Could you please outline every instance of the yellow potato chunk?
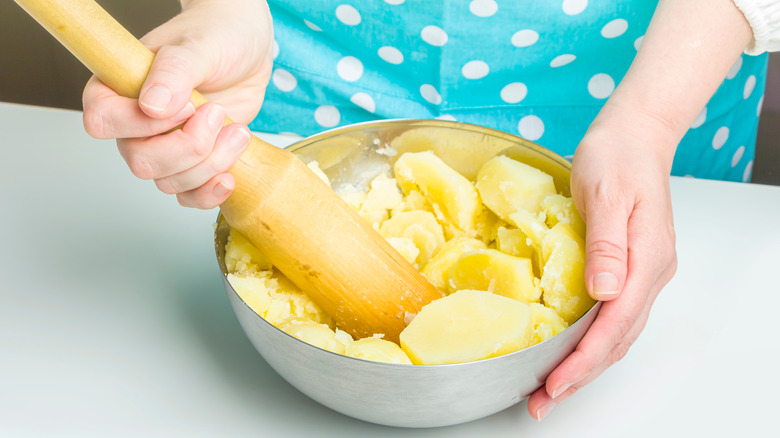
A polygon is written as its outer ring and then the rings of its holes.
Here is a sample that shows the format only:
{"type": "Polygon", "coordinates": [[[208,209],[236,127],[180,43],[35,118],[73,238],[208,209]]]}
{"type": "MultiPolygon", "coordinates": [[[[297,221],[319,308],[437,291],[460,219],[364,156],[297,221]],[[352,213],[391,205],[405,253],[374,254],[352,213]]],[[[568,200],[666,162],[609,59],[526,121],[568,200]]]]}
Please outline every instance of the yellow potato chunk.
{"type": "Polygon", "coordinates": [[[447,270],[464,254],[471,251],[488,248],[482,241],[473,238],[465,237],[456,237],[442,245],[436,254],[429,260],[421,271],[428,281],[439,289],[442,293],[449,293],[447,282],[447,270]]]}
{"type": "Polygon", "coordinates": [[[480,360],[513,352],[528,347],[532,338],[531,310],[527,304],[501,296],[482,291],[463,290],[430,303],[423,308],[400,335],[401,347],[414,364],[446,364],[480,360]]]}
{"type": "Polygon", "coordinates": [[[559,194],[547,196],[542,203],[542,208],[546,215],[547,226],[552,227],[561,222],[570,224],[580,237],[585,238],[586,226],[575,206],[572,199],[559,194]]]}
{"type": "Polygon", "coordinates": [[[348,356],[371,361],[399,364],[412,364],[409,358],[404,351],[400,348],[398,344],[379,338],[365,338],[349,343],[346,347],[344,355],[348,356]]]}
{"type": "Polygon", "coordinates": [[[311,321],[303,319],[290,318],[280,322],[277,327],[283,331],[305,342],[328,351],[340,354],[345,354],[345,346],[337,337],[335,331],[325,324],[321,324],[311,321]]]}
{"type": "Polygon", "coordinates": [[[332,324],[332,319],[304,293],[283,276],[274,274],[270,270],[257,275],[240,275],[228,274],[227,279],[240,298],[256,313],[274,325],[288,318],[305,318],[319,323],[332,324]]]}
{"type": "Polygon", "coordinates": [[[497,230],[497,237],[496,241],[498,250],[506,254],[518,257],[532,258],[533,256],[534,250],[529,238],[519,229],[509,229],[502,227],[497,230]]]}
{"type": "Polygon", "coordinates": [[[393,208],[391,215],[394,215],[400,212],[408,211],[421,210],[429,211],[425,197],[417,190],[411,190],[403,197],[401,202],[393,208]]]}
{"type": "Polygon", "coordinates": [[[516,257],[491,249],[471,251],[463,255],[448,269],[447,274],[448,286],[451,292],[468,289],[489,291],[516,300],[524,302],[538,302],[542,291],[536,286],[531,260],[527,258],[516,257]]]}
{"type": "Polygon", "coordinates": [[[504,156],[496,156],[485,163],[480,169],[477,177],[476,186],[483,203],[500,217],[508,221],[511,214],[521,210],[536,214],[540,212],[542,200],[549,195],[557,193],[555,187],[552,176],[533,167],[504,156]]]}
{"type": "Polygon", "coordinates": [[[400,212],[381,224],[379,231],[384,238],[407,238],[412,240],[420,252],[416,260],[417,266],[424,266],[440,246],[444,244],[445,240],[442,228],[432,213],[425,211],[412,211],[408,212],[400,212]]]}
{"type": "Polygon", "coordinates": [[[509,215],[509,221],[524,233],[530,240],[530,244],[536,247],[540,247],[544,238],[549,230],[545,223],[536,216],[525,210],[521,210],[509,215]]]}
{"type": "Polygon", "coordinates": [[[403,197],[394,178],[390,178],[382,174],[380,174],[371,181],[369,190],[366,195],[365,199],[360,206],[359,211],[360,216],[367,220],[373,225],[375,229],[379,227],[382,222],[388,219],[390,210],[397,206],[401,202],[403,197]]]}
{"type": "Polygon", "coordinates": [[[400,156],[394,165],[395,176],[401,189],[406,193],[417,189],[426,199],[443,222],[451,222],[459,229],[465,231],[473,229],[481,206],[477,192],[474,186],[470,181],[447,165],[431,151],[415,153],[406,153],[400,156]]]}
{"type": "Polygon", "coordinates": [[[569,325],[556,312],[541,304],[537,303],[530,303],[531,317],[533,328],[533,332],[532,345],[542,342],[556,335],[566,329],[569,325]]]}
{"type": "Polygon", "coordinates": [[[403,256],[405,260],[414,265],[420,253],[420,251],[417,247],[412,239],[404,237],[389,237],[385,239],[403,256]]]}
{"type": "Polygon", "coordinates": [[[261,271],[270,270],[272,266],[271,262],[254,246],[244,237],[239,233],[231,228],[228,237],[227,243],[225,249],[225,263],[228,272],[236,274],[255,274],[261,271]]]}
{"type": "Polygon", "coordinates": [[[573,324],[596,303],[588,294],[584,282],[584,268],[585,256],[584,243],[569,225],[564,223],[558,223],[545,237],[542,244],[542,250],[545,260],[540,286],[543,291],[543,300],[544,304],[554,310],[569,324],[573,324]]]}

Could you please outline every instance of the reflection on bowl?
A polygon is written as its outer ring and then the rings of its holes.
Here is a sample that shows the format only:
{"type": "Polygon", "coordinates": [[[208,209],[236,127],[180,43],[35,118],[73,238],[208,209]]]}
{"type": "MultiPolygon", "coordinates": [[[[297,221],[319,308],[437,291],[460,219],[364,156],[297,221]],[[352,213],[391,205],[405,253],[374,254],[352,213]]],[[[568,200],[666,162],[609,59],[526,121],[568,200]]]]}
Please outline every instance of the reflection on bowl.
{"type": "MultiPolygon", "coordinates": [[[[575,347],[595,318],[599,305],[593,308],[563,332],[541,343],[514,353],[479,361],[445,365],[404,365],[373,362],[340,355],[315,347],[285,333],[263,319],[245,304],[229,283],[224,258],[229,226],[220,216],[215,233],[215,246],[224,284],[232,306],[244,331],[265,360],[286,380],[311,398],[332,409],[352,417],[379,424],[406,427],[430,427],[456,424],[478,419],[502,410],[524,399],[544,383],[546,377],[575,347]]],[[[483,127],[454,122],[423,120],[389,120],[359,124],[332,130],[303,140],[288,148],[305,162],[316,161],[335,187],[343,183],[365,186],[376,173],[375,169],[386,168],[397,153],[431,150],[451,167],[472,180],[483,163],[497,155],[504,155],[541,169],[552,176],[560,193],[570,197],[570,163],[544,148],[515,136],[483,127]]]]}

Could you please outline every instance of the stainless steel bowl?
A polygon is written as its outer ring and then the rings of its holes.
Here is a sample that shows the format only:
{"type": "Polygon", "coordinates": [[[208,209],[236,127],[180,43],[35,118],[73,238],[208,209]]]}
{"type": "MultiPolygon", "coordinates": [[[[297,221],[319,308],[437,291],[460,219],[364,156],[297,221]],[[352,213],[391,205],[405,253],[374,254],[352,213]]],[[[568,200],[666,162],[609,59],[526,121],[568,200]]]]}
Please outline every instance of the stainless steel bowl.
{"type": "MultiPolygon", "coordinates": [[[[226,279],[224,249],[229,228],[220,216],[215,233],[215,246],[225,288],[232,306],[245,333],[262,356],[284,379],[311,398],[332,409],[352,417],[379,424],[406,427],[431,427],[457,424],[485,417],[520,402],[542,385],[548,375],[576,346],[598,313],[598,305],[559,335],[525,350],[486,360],[447,365],[401,365],[372,362],[335,354],[303,342],[281,331],[256,314],[237,294],[226,279]]],[[[288,148],[306,162],[317,161],[336,187],[341,183],[367,184],[374,175],[393,161],[393,152],[432,150],[449,165],[472,179],[481,165],[491,157],[500,154],[525,162],[552,174],[559,191],[569,196],[570,163],[565,159],[533,143],[506,133],[482,127],[455,122],[423,120],[390,120],[359,124],[331,130],[296,143],[288,148]]]]}

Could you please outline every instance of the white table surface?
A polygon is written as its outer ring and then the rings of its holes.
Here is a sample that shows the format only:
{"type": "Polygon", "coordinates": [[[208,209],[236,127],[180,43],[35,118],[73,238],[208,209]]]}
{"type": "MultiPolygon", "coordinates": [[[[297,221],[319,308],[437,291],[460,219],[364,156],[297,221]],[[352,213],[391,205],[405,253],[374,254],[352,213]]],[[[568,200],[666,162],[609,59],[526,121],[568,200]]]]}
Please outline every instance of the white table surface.
{"type": "MultiPolygon", "coordinates": [[[[485,419],[452,427],[416,430],[377,426],[340,415],[310,400],[281,379],[252,348],[235,319],[222,286],[212,244],[212,224],[218,212],[179,208],[174,197],[160,194],[151,183],[133,178],[111,141],[92,140],[82,131],[81,113],[0,103],[0,228],[3,232],[0,260],[0,437],[276,436],[291,437],[472,437],[548,437],[767,436],[777,433],[780,346],[775,322],[780,304],[780,187],[672,178],[679,260],[678,274],[658,298],[646,328],[626,358],[552,412],[541,424],[527,415],[524,402],[485,419]]],[[[271,142],[284,143],[290,139],[269,136],[271,142]]]]}

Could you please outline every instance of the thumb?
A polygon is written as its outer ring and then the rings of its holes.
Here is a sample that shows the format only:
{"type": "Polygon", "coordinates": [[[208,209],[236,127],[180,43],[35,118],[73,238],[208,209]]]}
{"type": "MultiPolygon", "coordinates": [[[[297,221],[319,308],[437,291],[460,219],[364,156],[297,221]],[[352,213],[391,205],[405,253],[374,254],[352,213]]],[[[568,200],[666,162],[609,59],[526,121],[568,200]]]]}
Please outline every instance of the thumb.
{"type": "Polygon", "coordinates": [[[172,45],[161,47],[157,53],[145,82],[139,93],[139,104],[143,112],[150,117],[158,119],[166,119],[172,117],[181,111],[189,101],[193,90],[199,85],[206,80],[209,70],[205,56],[198,56],[197,52],[189,47],[172,45]]]}
{"type": "Polygon", "coordinates": [[[621,208],[612,208],[602,205],[598,205],[588,209],[587,220],[586,247],[586,256],[584,272],[586,286],[591,297],[597,300],[611,300],[618,297],[624,285],[627,273],[628,252],[627,247],[627,226],[630,214],[621,208]]]}

